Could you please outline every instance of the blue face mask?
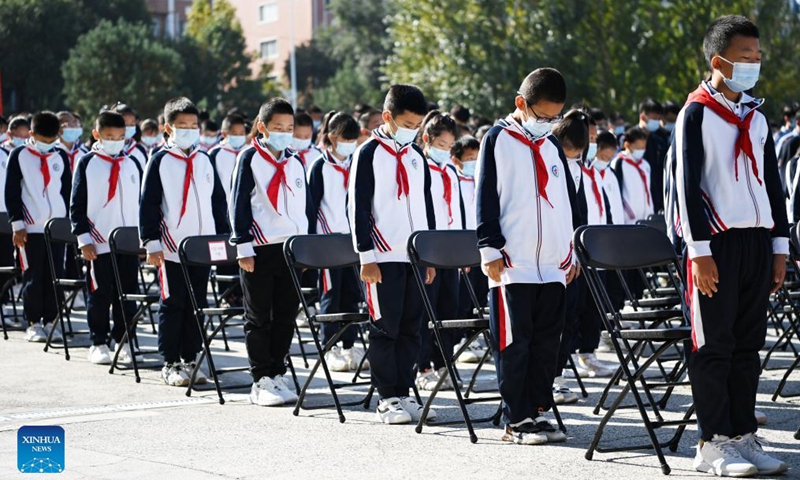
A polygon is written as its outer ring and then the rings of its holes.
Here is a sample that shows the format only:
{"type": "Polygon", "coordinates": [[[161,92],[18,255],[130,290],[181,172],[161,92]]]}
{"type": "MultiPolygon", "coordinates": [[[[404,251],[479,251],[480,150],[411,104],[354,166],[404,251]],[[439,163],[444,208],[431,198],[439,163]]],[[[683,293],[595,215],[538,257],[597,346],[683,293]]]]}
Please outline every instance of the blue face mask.
{"type": "Polygon", "coordinates": [[[14,147],[17,147],[25,145],[28,139],[19,137],[11,136],[11,142],[14,147]]]}
{"type": "Polygon", "coordinates": [[[638,161],[642,159],[644,155],[645,151],[644,149],[637,149],[632,151],[632,155],[634,159],[638,161]]]}
{"type": "Polygon", "coordinates": [[[431,159],[439,165],[443,165],[450,160],[450,153],[447,151],[439,149],[434,147],[429,147],[428,154],[431,159]]]}
{"type": "Polygon", "coordinates": [[[293,136],[292,132],[268,132],[269,136],[266,141],[269,146],[274,150],[279,151],[283,151],[287,148],[292,144],[293,136]]]}
{"type": "Polygon", "coordinates": [[[668,122],[663,126],[664,130],[671,133],[674,129],[675,127],[675,123],[673,122],[668,122]]]}
{"type": "Polygon", "coordinates": [[[619,136],[620,135],[624,134],[625,130],[624,126],[620,125],[619,126],[615,126],[614,131],[615,135],[619,136]]]}
{"type": "Polygon", "coordinates": [[[474,161],[465,161],[467,162],[463,162],[461,170],[462,174],[467,177],[474,177],[475,173],[476,163],[478,162],[474,161]]]}
{"type": "Polygon", "coordinates": [[[188,150],[194,147],[198,143],[200,136],[200,130],[195,128],[191,129],[181,129],[173,128],[173,135],[170,137],[173,143],[179,148],[183,150],[188,150]]]}
{"type": "Polygon", "coordinates": [[[246,140],[246,136],[242,135],[241,136],[231,135],[227,135],[227,142],[230,147],[237,150],[241,148],[245,144],[246,140]]]}
{"type": "Polygon", "coordinates": [[[130,139],[134,137],[136,132],[136,127],[134,126],[126,126],[125,129],[125,138],[126,140],[130,139]]]}
{"type": "Polygon", "coordinates": [[[52,142],[48,143],[40,141],[35,141],[34,145],[35,149],[41,153],[44,153],[48,152],[53,149],[56,143],[57,142],[52,142]]]}
{"type": "Polygon", "coordinates": [[[660,121],[655,119],[649,119],[648,118],[646,127],[649,132],[656,132],[660,127],[660,121]]]}
{"type": "Polygon", "coordinates": [[[70,143],[76,142],[80,137],[83,131],[79,126],[75,128],[63,128],[61,137],[63,141],[70,143]]]}
{"type": "Polygon", "coordinates": [[[597,144],[595,143],[590,143],[588,148],[587,157],[586,155],[587,160],[589,160],[595,158],[597,151],[597,144]]]}
{"type": "Polygon", "coordinates": [[[717,57],[729,64],[733,65],[733,70],[730,79],[726,78],[723,79],[724,83],[733,91],[739,93],[754,88],[759,79],[760,69],[760,63],[731,62],[723,57],[717,57]]]}

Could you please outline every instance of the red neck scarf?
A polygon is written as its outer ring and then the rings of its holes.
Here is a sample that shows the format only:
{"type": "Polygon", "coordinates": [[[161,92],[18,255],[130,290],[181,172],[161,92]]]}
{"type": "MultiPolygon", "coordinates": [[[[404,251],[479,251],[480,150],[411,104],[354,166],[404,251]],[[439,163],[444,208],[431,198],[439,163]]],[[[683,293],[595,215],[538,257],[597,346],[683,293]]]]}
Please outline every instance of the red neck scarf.
{"type": "Polygon", "coordinates": [[[70,160],[70,170],[74,172],[74,165],[76,157],[80,150],[76,142],[75,144],[74,142],[72,149],[66,152],[70,160]]]}
{"type": "Polygon", "coordinates": [[[588,168],[582,165],[582,171],[591,179],[592,183],[592,189],[594,197],[599,209],[599,213],[602,218],[604,209],[604,202],[598,186],[597,181],[595,177],[595,169],[590,167],[588,168]]]}
{"type": "Polygon", "coordinates": [[[125,151],[125,155],[128,156],[132,154],[138,144],[136,141],[131,141],[131,143],[125,151]]]}
{"type": "Polygon", "coordinates": [[[641,160],[634,160],[633,158],[627,157],[623,155],[622,158],[624,162],[634,167],[638,172],[645,190],[648,205],[652,204],[651,203],[651,193],[650,191],[646,173],[641,166],[643,161],[641,160]]]}
{"type": "Polygon", "coordinates": [[[44,183],[44,191],[46,191],[48,186],[50,182],[50,175],[49,166],[47,160],[52,153],[52,152],[42,154],[34,148],[28,147],[29,152],[30,152],[34,155],[40,159],[40,171],[42,175],[44,183]]]}
{"type": "MultiPolygon", "coordinates": [[[[119,155],[116,157],[110,157],[97,151],[95,154],[100,158],[111,164],[106,205],[113,199],[116,193],[121,165],[122,161],[127,157],[123,155],[119,155]]],[[[186,194],[184,194],[184,206],[185,204],[186,194]]],[[[185,210],[185,206],[182,210],[182,215],[185,210]]],[[[188,193],[188,188],[186,190],[188,193]]]]}
{"type": "Polygon", "coordinates": [[[537,182],[537,189],[539,194],[552,208],[552,203],[549,201],[546,190],[549,179],[549,174],[544,160],[540,152],[540,148],[546,139],[545,137],[534,142],[529,139],[524,135],[511,129],[506,128],[506,132],[513,137],[530,148],[533,158],[535,167],[537,182]]]}
{"type": "Polygon", "coordinates": [[[373,134],[375,138],[383,148],[395,158],[397,162],[396,173],[396,179],[398,186],[397,198],[400,199],[401,195],[408,197],[410,189],[408,175],[405,167],[402,161],[403,156],[410,150],[411,144],[405,146],[398,151],[396,151],[387,145],[375,134],[373,134]]]}
{"type": "Polygon", "coordinates": [[[343,177],[344,188],[347,189],[349,184],[349,175],[350,169],[343,167],[338,164],[333,156],[330,152],[327,152],[328,157],[330,165],[337,171],[341,173],[343,177]]]}
{"type": "Polygon", "coordinates": [[[434,171],[440,173],[442,179],[444,192],[443,197],[448,207],[449,224],[453,223],[452,207],[451,203],[452,199],[452,184],[446,166],[440,167],[433,161],[429,163],[429,168],[434,171]]]}
{"type": "Polygon", "coordinates": [[[187,157],[178,155],[169,150],[169,154],[178,159],[185,161],[186,165],[186,169],[184,177],[182,197],[182,203],[178,225],[179,227],[185,213],[187,204],[188,193],[193,177],[193,161],[197,153],[197,149],[187,157]]]}
{"type": "Polygon", "coordinates": [[[278,210],[278,196],[281,184],[283,184],[291,193],[291,189],[287,182],[285,168],[289,161],[280,162],[267,150],[262,147],[256,139],[253,140],[253,145],[265,161],[273,166],[276,170],[267,188],[267,195],[270,202],[277,212],[278,210]]]}
{"type": "Polygon", "coordinates": [[[742,119],[736,114],[717,101],[702,84],[696,90],[689,95],[686,103],[699,103],[710,109],[724,120],[738,129],[738,136],[735,145],[735,154],[734,161],[735,177],[738,182],[738,160],[740,153],[744,153],[746,159],[750,160],[754,175],[760,186],[762,183],[759,174],[757,162],[754,153],[749,131],[752,120],[756,110],[752,110],[742,119]]]}

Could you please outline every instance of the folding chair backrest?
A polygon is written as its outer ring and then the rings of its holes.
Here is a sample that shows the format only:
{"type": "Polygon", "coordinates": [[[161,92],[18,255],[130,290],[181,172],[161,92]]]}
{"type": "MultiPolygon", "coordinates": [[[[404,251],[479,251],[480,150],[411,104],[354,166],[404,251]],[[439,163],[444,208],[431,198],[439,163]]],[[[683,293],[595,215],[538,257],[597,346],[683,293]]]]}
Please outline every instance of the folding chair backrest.
{"type": "Polygon", "coordinates": [[[70,220],[67,218],[54,218],[47,222],[45,229],[45,235],[49,238],[51,242],[66,244],[78,244],[77,237],[72,232],[72,226],[70,220]]]}
{"type": "Polygon", "coordinates": [[[797,225],[791,226],[790,237],[790,242],[794,255],[798,261],[800,258],[800,230],[797,225]]]}
{"type": "Polygon", "coordinates": [[[638,225],[599,225],[581,227],[574,233],[574,245],[579,251],[579,257],[591,267],[612,270],[618,270],[639,269],[674,264],[677,260],[677,256],[666,234],[654,228],[638,225]]]}
{"type": "Polygon", "coordinates": [[[666,221],[664,217],[660,215],[651,215],[648,219],[644,220],[638,220],[635,224],[653,228],[658,230],[666,234],[667,232],[666,221]]]}
{"type": "Polygon", "coordinates": [[[450,231],[423,231],[412,233],[408,243],[408,251],[413,263],[419,266],[447,269],[474,267],[481,265],[480,253],[477,244],[477,238],[475,230],[454,230],[450,231]]]}
{"type": "Polygon", "coordinates": [[[359,255],[354,251],[351,236],[347,234],[330,234],[328,235],[302,235],[290,237],[284,244],[284,252],[288,265],[292,268],[325,269],[333,269],[354,266],[359,264],[359,255]]]}
{"type": "Polygon", "coordinates": [[[110,238],[110,246],[113,251],[118,254],[129,255],[138,255],[145,254],[146,250],[141,246],[137,227],[119,227],[112,232],[110,238]]]}
{"type": "Polygon", "coordinates": [[[205,235],[203,236],[194,236],[185,238],[179,245],[179,254],[181,262],[188,266],[202,266],[223,265],[232,264],[237,262],[237,248],[229,243],[229,235],[205,235]]]}
{"type": "Polygon", "coordinates": [[[8,214],[5,212],[0,212],[0,235],[13,235],[13,229],[10,223],[8,214]]]}

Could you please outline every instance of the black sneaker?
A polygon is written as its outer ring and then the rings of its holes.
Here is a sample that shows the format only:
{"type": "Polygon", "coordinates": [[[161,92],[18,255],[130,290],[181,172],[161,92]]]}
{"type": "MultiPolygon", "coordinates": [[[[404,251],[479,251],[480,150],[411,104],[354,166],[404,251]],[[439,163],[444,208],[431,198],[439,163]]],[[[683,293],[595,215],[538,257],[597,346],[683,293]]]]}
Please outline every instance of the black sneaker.
{"type": "Polygon", "coordinates": [[[504,434],[501,440],[523,445],[538,445],[548,443],[548,436],[531,421],[528,421],[519,425],[515,426],[506,425],[504,434]]]}

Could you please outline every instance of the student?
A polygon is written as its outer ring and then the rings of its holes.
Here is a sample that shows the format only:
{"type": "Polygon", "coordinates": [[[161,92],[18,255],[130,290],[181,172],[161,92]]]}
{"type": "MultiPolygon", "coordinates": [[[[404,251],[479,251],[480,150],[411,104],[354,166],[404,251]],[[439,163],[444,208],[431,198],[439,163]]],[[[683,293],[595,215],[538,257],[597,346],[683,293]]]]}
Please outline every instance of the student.
{"type": "Polygon", "coordinates": [[[614,172],[617,177],[622,190],[626,224],[635,224],[638,220],[647,219],[649,215],[654,214],[654,203],[651,185],[651,167],[648,161],[644,158],[648,137],[642,129],[637,127],[633,127],[627,130],[623,144],[623,149],[614,160],[611,165],[614,172]]]}
{"type": "MultiPolygon", "coordinates": [[[[291,147],[295,149],[305,168],[309,169],[319,158],[323,156],[323,152],[313,144],[312,138],[314,133],[313,120],[307,113],[299,113],[295,115],[295,122],[291,147]]],[[[325,137],[320,137],[319,141],[325,144],[325,137]]],[[[326,116],[329,122],[330,116],[326,116]]],[[[324,130],[322,125],[320,129],[324,130]]]]}
{"type": "Polygon", "coordinates": [[[357,142],[359,146],[371,138],[372,132],[383,124],[383,121],[381,111],[375,109],[371,109],[361,114],[359,118],[360,134],[357,142]]]}
{"type": "MultiPolygon", "coordinates": [[[[12,242],[18,251],[19,264],[23,272],[23,307],[28,326],[25,337],[28,342],[45,342],[51,328],[56,328],[52,339],[61,341],[61,331],[54,323],[58,315],[58,305],[53,286],[44,237],[44,227],[51,218],[66,217],[71,187],[71,176],[68,157],[62,149],[56,147],[61,126],[58,118],[53,112],[43,111],[34,115],[31,121],[32,140],[26,145],[17,147],[9,154],[5,190],[5,202],[14,233],[12,242]]],[[[63,269],[64,247],[54,245],[52,251],[56,266],[56,274],[60,275],[63,269]]]]}
{"type": "MultiPolygon", "coordinates": [[[[325,137],[321,139],[326,146],[324,154],[309,165],[308,181],[316,217],[316,232],[324,234],[339,233],[350,234],[350,229],[347,218],[346,202],[352,156],[356,149],[356,141],[360,130],[357,122],[348,114],[340,112],[331,116],[325,129],[327,133],[325,137]]],[[[320,314],[350,313],[359,311],[359,304],[362,298],[360,282],[352,268],[320,271],[319,289],[321,293],[320,306],[320,314]]],[[[332,371],[356,371],[364,356],[364,350],[354,345],[357,335],[356,328],[349,328],[341,337],[342,347],[336,346],[326,353],[325,360],[332,371]]],[[[326,323],[322,327],[324,345],[339,331],[339,325],[326,323]]],[[[364,365],[368,369],[368,361],[364,365]]]]}
{"type": "MultiPolygon", "coordinates": [[[[437,228],[431,192],[431,173],[422,151],[414,142],[427,109],[427,102],[420,89],[412,85],[392,85],[386,95],[382,115],[384,124],[372,132],[373,136],[355,152],[348,191],[348,215],[355,248],[361,259],[361,279],[366,283],[367,301],[371,318],[369,337],[370,344],[369,355],[372,383],[379,395],[377,414],[380,421],[387,424],[402,424],[420,420],[422,408],[409,394],[415,379],[413,368],[420,351],[420,334],[423,311],[422,299],[413,276],[406,252],[407,241],[413,231],[437,228]]],[[[425,274],[427,284],[433,283],[436,272],[428,268],[425,274]]],[[[427,419],[435,418],[436,413],[430,410],[427,419]]]]}
{"type": "MultiPolygon", "coordinates": [[[[185,386],[189,384],[190,375],[196,364],[196,355],[201,350],[202,339],[181,268],[178,247],[183,239],[190,236],[222,234],[228,231],[224,190],[206,153],[198,149],[199,133],[198,109],[189,99],[182,97],[168,101],[164,107],[165,131],[170,135],[167,145],[153,156],[147,164],[142,185],[139,225],[140,239],[147,252],[147,263],[158,267],[161,292],[158,311],[158,349],[165,361],[161,374],[165,384],[173,386],[185,386]]],[[[209,274],[209,267],[188,266],[187,271],[199,305],[205,304],[209,274]]],[[[198,370],[196,381],[204,384],[207,379],[203,370],[198,370]]]]}
{"type": "Polygon", "coordinates": [[[613,133],[608,131],[598,133],[596,142],[597,144],[597,152],[595,156],[591,161],[590,166],[596,171],[596,175],[599,175],[601,185],[608,204],[608,213],[613,224],[626,224],[625,219],[622,195],[618,178],[610,168],[611,162],[615,157],[617,150],[617,140],[613,133]]]}
{"type": "Polygon", "coordinates": [[[237,114],[227,116],[223,119],[221,133],[223,139],[220,143],[209,151],[209,156],[225,191],[225,195],[229,205],[232,205],[231,198],[231,194],[234,178],[233,176],[237,157],[246,147],[246,141],[247,137],[245,127],[245,122],[244,118],[237,114]]]}
{"type": "Polygon", "coordinates": [[[131,157],[137,161],[141,169],[144,171],[147,163],[147,152],[144,146],[137,141],[137,136],[138,130],[137,128],[138,116],[135,110],[127,104],[118,103],[113,107],[113,111],[122,115],[125,120],[126,125],[125,130],[125,137],[126,141],[125,148],[125,154],[131,157]]]}
{"type": "Polygon", "coordinates": [[[231,242],[237,246],[245,313],[245,342],[253,380],[250,396],[251,403],[262,406],[278,406],[296,401],[297,397],[290,381],[284,377],[286,370],[286,359],[291,344],[299,301],[283,252],[283,242],[292,235],[315,233],[313,205],[305,178],[305,171],[300,159],[290,147],[293,138],[294,112],[291,104],[281,98],[273,98],[261,107],[256,125],[259,135],[238,157],[232,194],[231,223],[233,227],[231,242]]]}
{"type": "Polygon", "coordinates": [[[800,148],[800,110],[798,110],[795,115],[795,127],[792,131],[785,135],[776,143],[776,149],[779,168],[785,167],[789,160],[795,156],[800,148]]]}
{"type": "Polygon", "coordinates": [[[148,159],[157,151],[164,146],[164,137],[159,128],[159,125],[157,121],[153,119],[146,119],[140,124],[141,132],[141,144],[145,149],[148,159]]]}
{"type": "Polygon", "coordinates": [[[199,147],[203,150],[207,152],[216,146],[219,142],[219,135],[220,129],[217,123],[210,119],[206,119],[201,122],[201,134],[199,142],[199,147]]]}
{"type": "Polygon", "coordinates": [[[773,138],[777,149],[779,141],[782,137],[792,132],[796,126],[795,115],[797,108],[791,105],[784,105],[782,112],[782,122],[779,130],[773,136],[773,138]]]}
{"type": "Polygon", "coordinates": [[[5,116],[0,115],[0,148],[6,142],[7,142],[9,137],[8,132],[9,123],[5,116]]]}
{"type": "Polygon", "coordinates": [[[668,144],[671,136],[674,129],[677,116],[681,108],[677,103],[670,101],[664,102],[663,109],[664,112],[661,123],[661,128],[659,132],[662,136],[663,140],[668,144]]]}
{"type": "Polygon", "coordinates": [[[760,371],[759,350],[764,346],[770,293],[778,290],[783,283],[789,246],[789,234],[772,138],[767,120],[759,108],[764,102],[743,92],[751,90],[758,81],[761,57],[758,27],[743,16],[723,16],[710,23],[703,42],[703,52],[713,74],[692,92],[678,117],[671,155],[675,165],[675,185],[682,237],[686,243],[688,297],[692,323],[692,350],[688,363],[700,438],[694,463],[696,470],[722,476],[744,476],[780,474],[788,469],[787,464],[766,454],[756,438],[757,422],[754,414],[760,371]]]}
{"type": "Polygon", "coordinates": [[[470,109],[464,106],[459,104],[454,104],[450,111],[450,115],[455,121],[459,126],[467,126],[469,122],[471,115],[470,109]]]}
{"type": "Polygon", "coordinates": [[[647,137],[644,158],[651,167],[651,179],[650,184],[653,207],[654,212],[659,212],[663,210],[663,177],[664,159],[668,146],[668,141],[660,131],[664,115],[664,109],[662,103],[649,98],[640,104],[639,113],[639,126],[645,133],[647,137]]]}
{"type": "MultiPolygon", "coordinates": [[[[464,218],[464,207],[461,196],[458,172],[452,162],[450,152],[458,136],[458,126],[453,118],[436,110],[431,110],[423,120],[420,138],[431,174],[431,191],[437,230],[461,230],[465,229],[464,218]]],[[[443,270],[438,272],[433,282],[426,286],[427,293],[437,317],[442,320],[458,319],[460,286],[458,270],[443,270]]],[[[429,330],[427,321],[423,321],[421,327],[422,344],[417,364],[418,371],[416,385],[418,389],[431,391],[447,372],[444,360],[433,332],[429,330]]],[[[455,342],[454,331],[441,331],[441,351],[452,352],[455,342]]],[[[442,389],[454,389],[453,379],[448,376],[442,385],[442,389]]]]}
{"type": "MultiPolygon", "coordinates": [[[[88,354],[89,362],[96,364],[111,364],[112,354],[108,347],[109,337],[109,307],[113,308],[114,326],[110,333],[120,351],[118,362],[131,364],[132,360],[128,343],[122,343],[126,320],[131,323],[137,310],[133,302],[125,302],[123,319],[108,241],[113,230],[120,227],[137,225],[139,205],[139,192],[142,173],[137,163],[123,152],[125,124],[122,115],[107,111],[99,115],[92,134],[96,141],[92,152],[82,157],[75,166],[70,209],[70,217],[83,259],[87,262],[86,283],[88,288],[87,305],[87,316],[92,344],[88,354]]],[[[139,259],[135,256],[121,255],[116,258],[124,293],[135,294],[138,290],[139,259]]]]}
{"type": "Polygon", "coordinates": [[[17,116],[12,119],[8,126],[7,132],[8,134],[8,139],[2,144],[4,148],[10,152],[11,151],[16,148],[24,145],[29,141],[30,135],[30,122],[25,117],[17,116]]]}
{"type": "Polygon", "coordinates": [[[490,281],[490,319],[499,390],[503,399],[504,441],[527,445],[566,440],[566,436],[552,425],[546,415],[553,401],[551,389],[555,375],[560,338],[565,320],[565,286],[574,279],[578,271],[573,258],[571,240],[574,225],[582,221],[576,206],[575,190],[564,152],[550,132],[552,125],[560,119],[566,98],[566,84],[562,74],[551,68],[540,68],[530,73],[524,80],[515,99],[516,110],[492,128],[483,139],[477,167],[477,232],[483,267],[490,281]]]}
{"type": "Polygon", "coordinates": [[[74,172],[75,163],[77,159],[89,152],[88,148],[79,141],[83,131],[80,121],[76,118],[72,112],[66,111],[60,111],[57,115],[61,124],[61,131],[58,146],[66,152],[69,159],[70,170],[74,172]]]}

